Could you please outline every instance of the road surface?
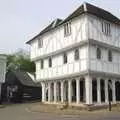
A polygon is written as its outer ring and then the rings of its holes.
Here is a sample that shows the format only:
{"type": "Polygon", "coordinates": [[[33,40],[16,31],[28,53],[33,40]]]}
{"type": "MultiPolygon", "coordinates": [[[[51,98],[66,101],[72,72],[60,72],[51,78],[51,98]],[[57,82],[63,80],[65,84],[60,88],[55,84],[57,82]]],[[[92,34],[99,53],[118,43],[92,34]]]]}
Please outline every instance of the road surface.
{"type": "Polygon", "coordinates": [[[94,114],[82,115],[77,116],[73,115],[62,115],[46,113],[35,112],[31,112],[28,108],[32,107],[38,103],[25,103],[23,104],[18,104],[10,105],[6,105],[4,108],[0,108],[0,120],[120,120],[120,113],[118,112],[112,112],[95,114],[94,112],[94,114]]]}

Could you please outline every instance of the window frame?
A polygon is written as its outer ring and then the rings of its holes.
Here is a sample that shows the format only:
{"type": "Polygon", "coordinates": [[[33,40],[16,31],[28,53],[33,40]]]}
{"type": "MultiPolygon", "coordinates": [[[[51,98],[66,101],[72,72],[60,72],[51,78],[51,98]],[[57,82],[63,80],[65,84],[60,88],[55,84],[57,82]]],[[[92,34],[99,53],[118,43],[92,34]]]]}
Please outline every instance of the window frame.
{"type": "Polygon", "coordinates": [[[113,61],[113,55],[111,50],[108,50],[108,61],[111,62],[113,61]]]}
{"type": "Polygon", "coordinates": [[[71,22],[68,22],[64,24],[64,37],[71,35],[71,22]]]}
{"type": "Polygon", "coordinates": [[[96,58],[99,60],[101,60],[101,49],[98,47],[97,46],[96,53],[96,58]]]}
{"type": "Polygon", "coordinates": [[[38,39],[38,48],[42,48],[43,46],[43,39],[38,39]]]}
{"type": "Polygon", "coordinates": [[[80,57],[79,52],[79,48],[76,48],[74,52],[74,59],[75,61],[79,60],[80,57]]]}
{"type": "Polygon", "coordinates": [[[67,54],[68,53],[64,53],[63,56],[63,64],[67,64],[68,61],[67,54]]]}
{"type": "Polygon", "coordinates": [[[102,22],[102,32],[107,35],[111,35],[111,24],[109,22],[103,21],[102,22]]]}
{"type": "Polygon", "coordinates": [[[44,61],[45,60],[41,59],[41,69],[45,68],[44,67],[44,61]]]}
{"type": "Polygon", "coordinates": [[[50,69],[52,66],[52,58],[50,56],[49,60],[48,58],[49,64],[50,69]]]}

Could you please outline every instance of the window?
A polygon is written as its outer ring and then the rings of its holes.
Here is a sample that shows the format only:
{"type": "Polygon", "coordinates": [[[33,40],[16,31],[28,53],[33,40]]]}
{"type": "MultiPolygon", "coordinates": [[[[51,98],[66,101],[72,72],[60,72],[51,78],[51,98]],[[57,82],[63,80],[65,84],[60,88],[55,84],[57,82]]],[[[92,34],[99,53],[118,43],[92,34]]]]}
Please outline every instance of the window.
{"type": "Polygon", "coordinates": [[[112,34],[111,33],[110,27],[110,23],[104,22],[102,22],[102,32],[108,35],[112,34]]]}
{"type": "Polygon", "coordinates": [[[66,64],[67,62],[67,55],[68,54],[64,53],[63,58],[63,63],[66,64]]]}
{"type": "Polygon", "coordinates": [[[52,67],[52,60],[53,59],[49,58],[49,67],[52,67]]]}
{"type": "Polygon", "coordinates": [[[108,61],[110,61],[111,63],[112,59],[112,51],[110,49],[108,52],[108,61]]]}
{"type": "Polygon", "coordinates": [[[42,39],[38,39],[38,48],[42,48],[43,44],[43,40],[42,39]]]}
{"type": "Polygon", "coordinates": [[[97,54],[96,58],[97,56],[97,59],[101,59],[101,52],[100,48],[97,48],[96,56],[97,54]]]}
{"type": "Polygon", "coordinates": [[[67,36],[71,34],[71,24],[72,23],[68,22],[64,24],[64,36],[67,36]]]}
{"type": "Polygon", "coordinates": [[[76,49],[75,52],[74,56],[75,54],[74,58],[75,60],[79,60],[79,49],[76,49]]]}
{"type": "Polygon", "coordinates": [[[44,67],[44,62],[45,61],[41,60],[41,69],[45,68],[44,67]]]}

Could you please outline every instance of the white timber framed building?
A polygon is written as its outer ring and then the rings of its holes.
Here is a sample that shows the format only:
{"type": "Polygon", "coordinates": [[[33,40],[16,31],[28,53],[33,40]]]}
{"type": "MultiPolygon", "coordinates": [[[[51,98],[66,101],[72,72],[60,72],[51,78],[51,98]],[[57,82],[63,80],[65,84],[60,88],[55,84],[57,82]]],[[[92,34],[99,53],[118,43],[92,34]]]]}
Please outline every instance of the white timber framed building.
{"type": "Polygon", "coordinates": [[[2,84],[5,83],[5,79],[6,71],[6,66],[7,60],[6,59],[6,55],[0,54],[0,99],[1,101],[1,96],[2,88],[2,84]]]}
{"type": "Polygon", "coordinates": [[[94,105],[101,105],[108,104],[109,97],[112,103],[116,103],[120,101],[120,19],[115,16],[109,12],[88,3],[84,3],[64,20],[58,19],[55,20],[37,35],[32,39],[27,42],[27,44],[30,44],[31,60],[35,62],[36,66],[36,81],[41,82],[42,88],[42,103],[62,103],[67,102],[71,105],[82,105],[84,104],[89,105],[93,104],[94,105]]]}

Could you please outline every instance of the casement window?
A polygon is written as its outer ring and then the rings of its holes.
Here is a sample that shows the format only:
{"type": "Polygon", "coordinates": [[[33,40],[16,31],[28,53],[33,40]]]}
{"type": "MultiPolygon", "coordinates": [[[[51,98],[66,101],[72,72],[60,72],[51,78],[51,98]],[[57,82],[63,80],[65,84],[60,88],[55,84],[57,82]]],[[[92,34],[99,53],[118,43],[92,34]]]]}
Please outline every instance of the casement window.
{"type": "Polygon", "coordinates": [[[108,61],[111,62],[112,62],[112,51],[110,50],[108,50],[108,61]]]}
{"type": "Polygon", "coordinates": [[[102,49],[98,48],[97,47],[96,54],[97,59],[101,59],[101,50],[102,49]]]}
{"type": "Polygon", "coordinates": [[[63,55],[63,63],[66,64],[67,62],[67,54],[65,52],[63,55]]]}
{"type": "Polygon", "coordinates": [[[71,22],[68,22],[64,24],[64,36],[67,36],[71,34],[71,22]]]}
{"type": "Polygon", "coordinates": [[[43,39],[38,39],[38,48],[42,48],[43,46],[43,39]]]}
{"type": "Polygon", "coordinates": [[[74,55],[74,59],[77,60],[79,60],[79,49],[75,49],[74,55]]]}
{"type": "Polygon", "coordinates": [[[108,35],[112,34],[111,33],[111,30],[110,23],[104,22],[103,20],[102,25],[102,32],[108,35]]]}
{"type": "Polygon", "coordinates": [[[49,61],[49,67],[52,67],[52,58],[50,56],[49,61]]]}
{"type": "Polygon", "coordinates": [[[44,67],[44,62],[41,58],[41,69],[45,68],[44,67]]]}

